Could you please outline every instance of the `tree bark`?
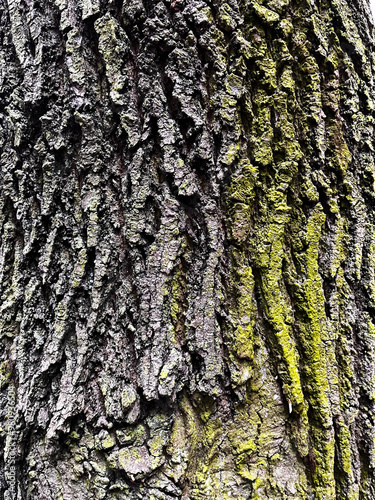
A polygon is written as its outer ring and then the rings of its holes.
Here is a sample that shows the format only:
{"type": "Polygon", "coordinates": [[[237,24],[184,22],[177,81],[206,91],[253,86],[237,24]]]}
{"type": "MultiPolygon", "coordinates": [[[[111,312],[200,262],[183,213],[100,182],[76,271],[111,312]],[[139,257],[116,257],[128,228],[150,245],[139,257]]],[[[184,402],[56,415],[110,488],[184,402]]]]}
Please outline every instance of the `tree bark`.
{"type": "Polygon", "coordinates": [[[367,0],[108,0],[0,0],[0,142],[1,152],[0,235],[1,358],[0,375],[0,492],[4,500],[50,499],[190,499],[375,499],[375,300],[374,27],[367,0]]]}

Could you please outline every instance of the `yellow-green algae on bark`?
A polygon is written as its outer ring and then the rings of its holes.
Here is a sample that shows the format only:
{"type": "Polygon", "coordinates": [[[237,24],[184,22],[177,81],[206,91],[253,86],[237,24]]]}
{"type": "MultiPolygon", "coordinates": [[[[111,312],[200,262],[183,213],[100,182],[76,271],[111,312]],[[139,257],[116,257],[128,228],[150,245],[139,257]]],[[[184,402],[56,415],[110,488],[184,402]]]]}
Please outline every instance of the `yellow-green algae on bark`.
{"type": "MultiPolygon", "coordinates": [[[[292,56],[283,41],[276,40],[272,48],[266,45],[264,28],[257,25],[256,36],[258,51],[252,50],[253,72],[247,87],[252,96],[250,115],[243,133],[251,144],[250,155],[238,161],[228,192],[229,232],[235,247],[232,251],[233,279],[230,283],[234,299],[230,311],[233,327],[228,334],[233,384],[248,386],[254,374],[254,352],[261,344],[254,334],[254,327],[259,320],[254,294],[259,292],[262,309],[272,335],[268,341],[277,360],[282,392],[292,414],[298,416],[293,423],[293,440],[300,456],[310,463],[312,488],[317,498],[335,498],[341,494],[358,499],[359,489],[354,479],[352,467],[350,420],[342,414],[345,390],[341,388],[345,374],[345,361],[336,355],[335,342],[346,343],[342,318],[349,299],[342,268],[347,255],[345,244],[348,221],[336,200],[346,194],[337,192],[337,185],[315,183],[319,172],[311,167],[313,155],[319,157],[344,182],[352,157],[345,140],[340,114],[339,67],[348,63],[338,44],[335,33],[326,29],[324,16],[313,13],[314,29],[322,36],[321,43],[328,51],[326,62],[329,71],[323,70],[311,52],[311,43],[307,39],[302,22],[292,30],[292,56]],[[335,227],[331,251],[330,275],[323,270],[323,274],[335,281],[337,291],[332,294],[331,302],[336,302],[339,317],[333,322],[326,312],[326,301],[319,261],[327,226],[326,210],[335,227]],[[281,75],[277,79],[277,52],[278,42],[283,50],[281,75]],[[320,186],[326,189],[328,200],[327,210],[319,201],[320,186]],[[326,118],[323,109],[331,109],[336,116],[326,118]],[[335,40],[334,46],[325,46],[329,37],[335,40]],[[299,67],[292,65],[293,58],[298,58],[299,67]],[[303,97],[294,92],[299,85],[303,97]],[[311,204],[303,208],[304,198],[311,204]],[[289,188],[297,192],[290,196],[289,188]],[[345,480],[337,472],[341,469],[345,480]]],[[[279,19],[279,14],[253,1],[255,15],[271,26],[279,19]]],[[[246,430],[251,428],[250,419],[241,427],[243,443],[255,456],[259,452],[254,442],[246,438],[246,430]]],[[[258,485],[255,475],[249,473],[247,478],[253,481],[255,499],[258,485]]],[[[305,483],[300,492],[301,498],[307,498],[309,487],[305,483]]],[[[278,498],[276,493],[268,492],[269,498],[278,498]]],[[[240,159],[243,150],[237,148],[240,159]]],[[[351,199],[352,205],[360,201],[351,199]]],[[[251,405],[247,395],[245,402],[251,405]]]]}
{"type": "Polygon", "coordinates": [[[104,1],[46,0],[43,11],[38,3],[9,0],[1,11],[1,90],[0,265],[0,408],[0,494],[7,500],[51,498],[194,500],[208,499],[319,500],[375,498],[375,333],[374,100],[374,30],[362,0],[248,0],[104,1]]]}

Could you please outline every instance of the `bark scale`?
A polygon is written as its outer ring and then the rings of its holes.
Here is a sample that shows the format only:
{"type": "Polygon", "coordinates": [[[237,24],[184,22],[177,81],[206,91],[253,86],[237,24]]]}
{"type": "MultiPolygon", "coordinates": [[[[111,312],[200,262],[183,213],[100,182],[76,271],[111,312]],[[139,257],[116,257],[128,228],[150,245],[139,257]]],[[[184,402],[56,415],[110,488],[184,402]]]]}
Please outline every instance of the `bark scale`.
{"type": "Polygon", "coordinates": [[[0,490],[3,499],[285,499],[375,499],[375,299],[374,30],[367,2],[338,0],[164,0],[0,0],[0,137],[1,153],[0,234],[1,353],[0,410],[0,490]]]}

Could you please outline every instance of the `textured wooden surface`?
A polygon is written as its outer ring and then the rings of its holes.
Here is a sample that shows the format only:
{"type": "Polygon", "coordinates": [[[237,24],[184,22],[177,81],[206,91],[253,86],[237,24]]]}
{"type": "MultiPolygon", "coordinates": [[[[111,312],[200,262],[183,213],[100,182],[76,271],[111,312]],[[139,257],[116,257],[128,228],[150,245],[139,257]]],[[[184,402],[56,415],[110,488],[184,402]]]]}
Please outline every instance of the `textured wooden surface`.
{"type": "Polygon", "coordinates": [[[98,499],[221,499],[375,499],[375,287],[374,30],[368,4],[360,0],[247,0],[209,1],[0,0],[0,346],[0,493],[5,500],[98,499]]]}

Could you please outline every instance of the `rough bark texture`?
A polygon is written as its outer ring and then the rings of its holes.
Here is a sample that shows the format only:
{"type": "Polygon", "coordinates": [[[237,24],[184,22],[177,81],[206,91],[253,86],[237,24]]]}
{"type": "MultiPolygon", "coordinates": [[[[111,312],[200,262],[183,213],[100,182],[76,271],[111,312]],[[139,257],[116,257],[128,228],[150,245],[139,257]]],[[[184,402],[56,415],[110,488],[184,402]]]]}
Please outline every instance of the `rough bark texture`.
{"type": "Polygon", "coordinates": [[[162,0],[0,0],[0,144],[1,149],[0,238],[1,349],[0,416],[0,491],[3,499],[165,499],[375,499],[375,298],[374,31],[365,0],[162,0]]]}

